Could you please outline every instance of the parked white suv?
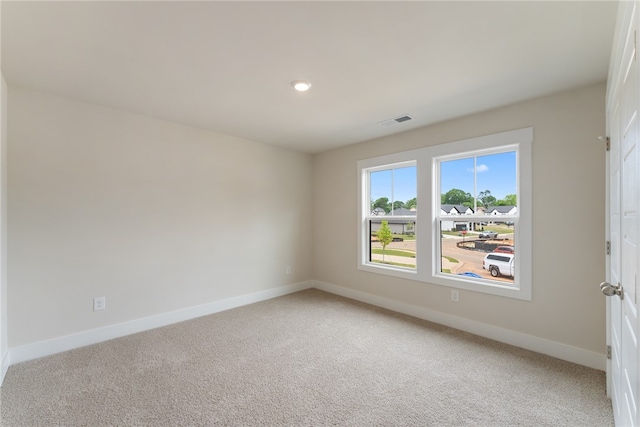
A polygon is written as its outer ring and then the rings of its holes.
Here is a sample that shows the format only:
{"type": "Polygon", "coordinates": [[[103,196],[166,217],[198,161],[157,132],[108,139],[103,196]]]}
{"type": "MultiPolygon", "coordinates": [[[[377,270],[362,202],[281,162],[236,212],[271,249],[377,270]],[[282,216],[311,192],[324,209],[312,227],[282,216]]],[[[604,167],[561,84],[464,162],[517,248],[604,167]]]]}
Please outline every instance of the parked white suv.
{"type": "Polygon", "coordinates": [[[506,276],[514,277],[515,265],[514,254],[502,253],[488,253],[483,260],[483,269],[488,270],[493,277],[506,276]]]}

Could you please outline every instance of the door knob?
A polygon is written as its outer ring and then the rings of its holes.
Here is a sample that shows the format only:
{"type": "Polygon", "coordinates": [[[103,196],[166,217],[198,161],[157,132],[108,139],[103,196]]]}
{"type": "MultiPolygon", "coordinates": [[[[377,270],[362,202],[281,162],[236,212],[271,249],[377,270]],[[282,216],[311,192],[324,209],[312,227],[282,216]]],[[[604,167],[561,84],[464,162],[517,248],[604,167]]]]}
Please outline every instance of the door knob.
{"type": "Polygon", "coordinates": [[[616,285],[613,285],[607,282],[603,282],[600,284],[600,288],[603,294],[607,296],[612,296],[617,295],[622,299],[624,299],[624,292],[622,287],[620,284],[616,285]]]}

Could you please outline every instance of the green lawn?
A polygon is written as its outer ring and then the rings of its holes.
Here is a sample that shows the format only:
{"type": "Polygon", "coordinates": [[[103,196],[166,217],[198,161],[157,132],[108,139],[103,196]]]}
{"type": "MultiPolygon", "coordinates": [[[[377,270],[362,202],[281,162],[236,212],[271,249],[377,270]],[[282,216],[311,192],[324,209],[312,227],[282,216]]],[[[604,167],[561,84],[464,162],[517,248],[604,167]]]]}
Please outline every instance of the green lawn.
{"type": "MultiPolygon", "coordinates": [[[[489,231],[494,231],[500,234],[508,234],[514,232],[514,227],[510,227],[503,224],[494,224],[490,225],[484,226],[479,226],[477,231],[469,231],[465,237],[477,237],[478,233],[489,231]]],[[[461,236],[461,231],[449,231],[443,230],[442,233],[444,235],[457,236],[461,236]]]]}
{"type": "MultiPolygon", "coordinates": [[[[392,237],[395,238],[400,238],[404,240],[405,241],[415,241],[415,235],[414,235],[393,234],[392,233],[392,237]]],[[[377,234],[374,232],[372,236],[372,241],[377,241],[377,234]]]]}
{"type": "Polygon", "coordinates": [[[371,250],[372,254],[389,255],[405,257],[415,258],[416,256],[415,252],[399,250],[387,249],[388,250],[384,251],[381,249],[373,249],[371,250]]]}
{"type": "Polygon", "coordinates": [[[400,266],[403,267],[416,268],[416,265],[414,264],[407,264],[391,262],[385,261],[385,262],[374,260],[371,261],[371,262],[383,264],[388,265],[400,266]]]}

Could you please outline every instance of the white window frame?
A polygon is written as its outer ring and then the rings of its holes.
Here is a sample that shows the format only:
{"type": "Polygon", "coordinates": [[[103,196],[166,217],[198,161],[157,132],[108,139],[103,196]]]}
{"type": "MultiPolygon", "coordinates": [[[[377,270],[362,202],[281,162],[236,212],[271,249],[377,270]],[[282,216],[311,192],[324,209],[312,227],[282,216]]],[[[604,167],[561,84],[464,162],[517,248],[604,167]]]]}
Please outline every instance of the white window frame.
{"type": "MultiPolygon", "coordinates": [[[[366,240],[366,249],[362,254],[364,257],[361,264],[364,270],[368,270],[368,265],[374,268],[368,271],[377,272],[378,268],[386,269],[390,274],[405,277],[407,273],[412,277],[416,273],[418,260],[416,256],[416,268],[402,267],[372,262],[368,259],[371,248],[369,225],[371,220],[387,220],[391,219],[415,221],[417,230],[417,216],[406,216],[402,215],[388,216],[383,217],[371,215],[370,198],[370,183],[368,177],[369,173],[380,171],[408,167],[417,166],[416,160],[409,160],[407,161],[395,161],[392,163],[387,163],[377,166],[373,166],[365,168],[365,175],[361,177],[365,185],[363,201],[362,211],[364,215],[362,226],[359,227],[359,231],[364,234],[364,240],[366,240]]],[[[399,156],[384,156],[391,161],[405,157],[401,155],[399,156]]],[[[395,200],[391,200],[392,205],[395,200]]]]}
{"type": "MultiPolygon", "coordinates": [[[[358,161],[358,269],[364,271],[473,291],[523,300],[532,300],[532,155],[533,127],[516,130],[427,147],[358,161]],[[479,279],[442,273],[439,270],[441,256],[439,222],[440,206],[439,161],[451,159],[490,154],[506,151],[516,151],[517,202],[517,214],[500,217],[506,221],[514,221],[514,239],[516,258],[514,284],[504,284],[488,279],[479,279]],[[368,258],[370,242],[369,228],[370,212],[369,172],[415,163],[417,172],[417,193],[418,207],[416,220],[416,269],[411,269],[370,262],[368,258]]],[[[487,216],[465,215],[465,220],[474,221],[486,220],[487,216]]]]}

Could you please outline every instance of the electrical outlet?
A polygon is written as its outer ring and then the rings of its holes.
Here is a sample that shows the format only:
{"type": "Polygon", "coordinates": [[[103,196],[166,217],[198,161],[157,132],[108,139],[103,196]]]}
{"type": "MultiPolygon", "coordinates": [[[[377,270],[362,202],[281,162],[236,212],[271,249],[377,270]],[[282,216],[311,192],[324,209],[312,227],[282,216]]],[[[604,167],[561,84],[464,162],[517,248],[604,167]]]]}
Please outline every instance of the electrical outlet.
{"type": "Polygon", "coordinates": [[[286,274],[289,275],[291,274],[291,268],[292,267],[288,266],[286,268],[286,274]]]}
{"type": "Polygon", "coordinates": [[[455,302],[459,302],[459,291],[457,290],[452,290],[451,293],[451,300],[455,302]]]}
{"type": "Polygon", "coordinates": [[[95,297],[93,300],[93,310],[95,311],[104,310],[106,307],[106,298],[104,297],[95,297]]]}

